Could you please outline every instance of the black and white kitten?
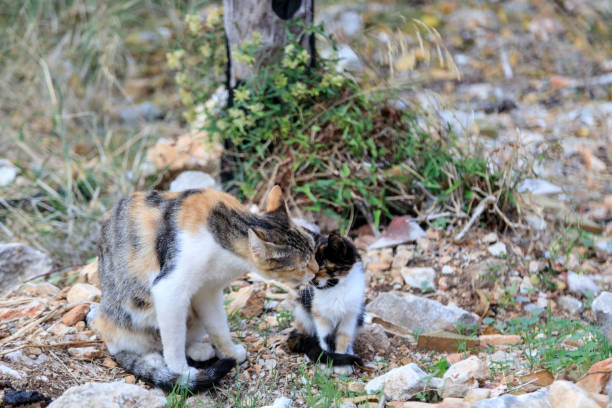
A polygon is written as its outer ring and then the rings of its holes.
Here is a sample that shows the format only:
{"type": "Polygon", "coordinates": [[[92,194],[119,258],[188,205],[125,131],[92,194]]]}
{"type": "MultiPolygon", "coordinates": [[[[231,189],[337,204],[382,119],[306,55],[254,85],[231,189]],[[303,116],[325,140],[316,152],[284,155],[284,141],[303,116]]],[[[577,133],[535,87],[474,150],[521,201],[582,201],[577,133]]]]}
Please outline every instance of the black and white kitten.
{"type": "Polygon", "coordinates": [[[358,328],[362,326],[364,314],[365,275],[361,258],[355,246],[346,238],[334,233],[326,237],[313,232],[315,240],[315,257],[320,269],[311,282],[300,289],[297,304],[294,311],[295,319],[294,329],[288,339],[289,350],[304,353],[313,361],[333,365],[334,372],[338,374],[353,374],[353,364],[363,365],[362,360],[353,355],[353,344],[358,328]]]}

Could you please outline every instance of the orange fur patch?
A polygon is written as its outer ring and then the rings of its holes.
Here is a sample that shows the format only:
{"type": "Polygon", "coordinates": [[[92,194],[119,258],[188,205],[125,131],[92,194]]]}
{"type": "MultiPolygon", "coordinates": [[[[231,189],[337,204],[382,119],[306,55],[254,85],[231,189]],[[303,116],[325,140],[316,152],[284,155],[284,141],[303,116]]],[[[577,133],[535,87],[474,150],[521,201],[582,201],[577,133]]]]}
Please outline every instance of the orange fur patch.
{"type": "Polygon", "coordinates": [[[193,233],[197,232],[201,227],[206,225],[209,214],[212,208],[218,204],[223,203],[230,208],[233,208],[240,211],[244,211],[244,208],[236,198],[226,193],[211,189],[206,189],[199,193],[193,194],[185,198],[177,215],[178,225],[180,229],[193,233]]]}
{"type": "Polygon", "coordinates": [[[143,193],[135,193],[132,200],[129,214],[131,219],[130,222],[133,222],[138,233],[139,245],[137,251],[131,251],[128,258],[129,265],[128,272],[138,279],[144,282],[148,281],[150,277],[157,274],[160,268],[155,248],[157,230],[162,214],[160,210],[145,203],[146,195],[143,193]]]}

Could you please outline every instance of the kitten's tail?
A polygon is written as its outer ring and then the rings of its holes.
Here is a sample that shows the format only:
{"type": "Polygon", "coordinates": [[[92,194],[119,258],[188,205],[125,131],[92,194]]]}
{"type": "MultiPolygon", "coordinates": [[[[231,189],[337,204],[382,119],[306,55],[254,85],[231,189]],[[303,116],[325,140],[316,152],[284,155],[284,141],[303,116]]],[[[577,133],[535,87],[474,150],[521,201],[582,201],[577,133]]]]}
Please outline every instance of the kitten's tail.
{"type": "MultiPolygon", "coordinates": [[[[167,367],[160,353],[154,353],[144,356],[137,353],[126,351],[121,351],[112,356],[121,367],[147,382],[169,392],[173,390],[177,383],[181,383],[181,376],[170,371],[167,367]]],[[[184,384],[190,392],[196,393],[215,384],[229,372],[236,364],[235,360],[231,359],[220,359],[205,367],[200,368],[196,377],[185,379],[184,384]]]]}
{"type": "Polygon", "coordinates": [[[287,342],[289,350],[296,353],[304,353],[311,361],[326,364],[331,364],[334,366],[344,366],[353,365],[364,366],[363,361],[357,356],[350,354],[345,354],[325,351],[320,346],[318,339],[314,336],[309,335],[297,332],[295,329],[289,335],[287,342]]]}

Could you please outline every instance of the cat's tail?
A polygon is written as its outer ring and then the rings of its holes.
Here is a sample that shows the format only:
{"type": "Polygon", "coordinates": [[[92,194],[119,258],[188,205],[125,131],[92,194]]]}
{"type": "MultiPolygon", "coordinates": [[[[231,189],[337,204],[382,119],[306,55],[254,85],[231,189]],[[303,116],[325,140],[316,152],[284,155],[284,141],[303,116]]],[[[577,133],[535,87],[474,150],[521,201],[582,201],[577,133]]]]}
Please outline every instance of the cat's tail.
{"type": "Polygon", "coordinates": [[[356,355],[331,352],[327,352],[321,348],[318,339],[314,336],[300,333],[294,329],[289,335],[287,342],[289,350],[296,353],[303,353],[313,362],[319,362],[323,364],[330,364],[334,366],[354,366],[352,365],[364,366],[363,361],[356,355]]]}
{"type": "Polygon", "coordinates": [[[210,387],[215,384],[228,373],[236,364],[235,359],[219,359],[204,367],[199,368],[197,376],[194,378],[182,379],[180,375],[171,372],[167,367],[161,354],[157,353],[151,353],[144,356],[137,353],[126,351],[121,351],[112,356],[118,364],[125,369],[146,382],[156,386],[168,392],[173,390],[176,385],[182,382],[190,392],[196,393],[210,387]]]}

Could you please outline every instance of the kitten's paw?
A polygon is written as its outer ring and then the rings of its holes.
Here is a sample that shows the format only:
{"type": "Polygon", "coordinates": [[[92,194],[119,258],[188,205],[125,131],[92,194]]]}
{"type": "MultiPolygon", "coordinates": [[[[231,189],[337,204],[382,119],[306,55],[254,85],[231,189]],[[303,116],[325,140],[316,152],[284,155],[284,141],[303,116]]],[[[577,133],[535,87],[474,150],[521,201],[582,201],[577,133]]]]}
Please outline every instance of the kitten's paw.
{"type": "Polygon", "coordinates": [[[339,375],[343,375],[348,376],[353,374],[354,370],[353,366],[347,365],[349,366],[334,366],[333,369],[333,373],[339,375]]]}
{"type": "Polygon", "coordinates": [[[247,352],[244,346],[237,344],[233,344],[229,353],[224,353],[217,349],[217,358],[231,358],[235,360],[239,364],[243,362],[247,359],[247,352]]]}
{"type": "Polygon", "coordinates": [[[197,378],[199,371],[197,368],[191,367],[187,367],[187,369],[182,371],[181,376],[181,384],[186,385],[193,381],[193,380],[197,378]]]}
{"type": "Polygon", "coordinates": [[[202,342],[196,342],[188,346],[187,351],[187,356],[193,360],[198,361],[207,361],[215,356],[215,351],[211,344],[202,342]]]}

